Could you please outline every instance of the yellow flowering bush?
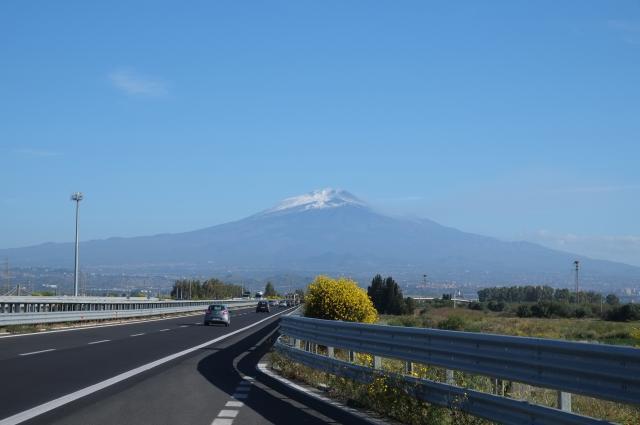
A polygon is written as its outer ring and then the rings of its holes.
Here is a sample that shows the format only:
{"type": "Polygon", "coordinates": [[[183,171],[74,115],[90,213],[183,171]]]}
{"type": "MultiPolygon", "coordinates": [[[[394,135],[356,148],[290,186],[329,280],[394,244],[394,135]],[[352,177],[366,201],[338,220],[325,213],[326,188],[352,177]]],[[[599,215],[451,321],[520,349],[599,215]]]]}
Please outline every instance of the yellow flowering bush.
{"type": "Polygon", "coordinates": [[[372,323],[377,321],[377,312],[365,290],[359,287],[355,281],[345,278],[334,279],[327,276],[316,276],[314,281],[309,285],[305,298],[305,316],[322,319],[333,320],[340,320],[354,322],[372,323]]]}

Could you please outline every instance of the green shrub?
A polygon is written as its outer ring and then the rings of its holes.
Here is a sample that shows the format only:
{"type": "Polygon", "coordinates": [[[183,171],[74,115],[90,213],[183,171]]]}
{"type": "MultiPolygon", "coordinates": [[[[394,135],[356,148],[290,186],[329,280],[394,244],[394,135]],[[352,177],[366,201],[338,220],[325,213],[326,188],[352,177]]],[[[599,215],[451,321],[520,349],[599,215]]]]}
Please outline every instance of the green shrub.
{"type": "Polygon", "coordinates": [[[606,316],[607,320],[622,322],[624,322],[640,320],[640,305],[634,304],[627,304],[617,307],[615,307],[608,312],[606,316]]]}
{"type": "Polygon", "coordinates": [[[437,326],[439,329],[450,330],[463,330],[466,325],[465,319],[459,316],[450,316],[446,319],[438,322],[437,326]]]}
{"type": "Polygon", "coordinates": [[[531,317],[532,313],[531,309],[528,305],[524,304],[517,306],[517,308],[516,313],[518,317],[524,318],[531,317]]]}
{"type": "Polygon", "coordinates": [[[475,302],[471,302],[468,304],[468,308],[472,310],[480,310],[478,311],[484,310],[485,307],[483,303],[477,302],[473,301],[475,302]]]}

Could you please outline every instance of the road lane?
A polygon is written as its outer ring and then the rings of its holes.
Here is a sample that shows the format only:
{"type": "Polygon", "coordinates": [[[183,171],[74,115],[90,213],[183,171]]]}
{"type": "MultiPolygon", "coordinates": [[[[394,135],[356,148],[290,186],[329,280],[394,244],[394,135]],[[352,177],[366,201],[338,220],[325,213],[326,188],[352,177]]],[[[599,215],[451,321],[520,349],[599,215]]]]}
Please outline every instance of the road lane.
{"type": "MultiPolygon", "coordinates": [[[[0,376],[11,385],[0,386],[0,419],[101,381],[162,357],[194,346],[238,329],[265,318],[263,314],[250,313],[239,317],[232,317],[231,327],[193,325],[193,318],[179,318],[170,320],[172,327],[170,332],[159,332],[167,323],[148,323],[147,327],[155,327],[154,332],[149,331],[139,337],[130,337],[130,328],[123,333],[119,327],[99,328],[85,331],[87,335],[76,335],[80,333],[51,334],[46,340],[52,335],[62,339],[61,345],[67,347],[31,356],[16,356],[0,359],[0,376]],[[111,340],[100,344],[88,344],[101,339],[96,339],[95,331],[99,331],[101,338],[111,340]]],[[[33,339],[17,338],[10,344],[20,341],[21,346],[27,341],[29,345],[46,335],[37,335],[33,339]]]]}
{"type": "Polygon", "coordinates": [[[260,425],[289,423],[315,425],[330,423],[337,424],[363,425],[368,422],[351,414],[285,387],[276,380],[276,390],[269,387],[263,377],[255,368],[257,362],[268,350],[276,335],[277,323],[274,319],[245,332],[200,350],[195,354],[156,371],[127,381],[34,419],[28,425],[85,425],[129,424],[172,425],[179,424],[202,425],[220,424],[225,425],[260,425]]]}
{"type": "MultiPolygon", "coordinates": [[[[93,341],[106,340],[115,340],[128,337],[133,334],[158,332],[162,329],[174,329],[181,325],[185,327],[194,325],[195,319],[202,319],[203,312],[190,316],[175,317],[162,320],[128,323],[114,325],[75,329],[62,332],[47,332],[0,338],[0,360],[16,357],[22,353],[38,351],[44,349],[52,348],[58,350],[85,345],[93,341]]],[[[254,308],[230,311],[232,321],[236,318],[245,316],[249,314],[255,314],[255,306],[254,308]]]]}

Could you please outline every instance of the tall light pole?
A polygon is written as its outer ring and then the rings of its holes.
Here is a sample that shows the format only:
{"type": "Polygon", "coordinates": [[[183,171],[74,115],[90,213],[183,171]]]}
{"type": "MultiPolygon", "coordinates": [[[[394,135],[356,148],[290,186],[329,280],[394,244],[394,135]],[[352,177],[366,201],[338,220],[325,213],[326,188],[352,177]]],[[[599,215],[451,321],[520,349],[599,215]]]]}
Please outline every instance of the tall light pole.
{"type": "Polygon", "coordinates": [[[76,192],[71,195],[71,200],[76,202],[75,242],[75,256],[74,279],[74,296],[78,297],[79,279],[79,238],[78,240],[79,232],[79,203],[83,198],[83,194],[80,192],[76,192]]]}
{"type": "Polygon", "coordinates": [[[574,261],[575,269],[575,278],[576,298],[576,304],[579,304],[579,265],[581,263],[577,260],[574,261]]]}

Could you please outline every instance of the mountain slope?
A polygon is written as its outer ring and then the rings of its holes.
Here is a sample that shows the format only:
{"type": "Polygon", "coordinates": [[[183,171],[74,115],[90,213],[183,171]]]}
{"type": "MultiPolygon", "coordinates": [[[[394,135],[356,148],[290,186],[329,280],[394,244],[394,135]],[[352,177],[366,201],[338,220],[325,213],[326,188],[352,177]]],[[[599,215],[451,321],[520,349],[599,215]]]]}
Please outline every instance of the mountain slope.
{"type": "MultiPolygon", "coordinates": [[[[607,261],[592,260],[525,242],[505,242],[493,238],[467,233],[426,220],[399,219],[379,214],[349,192],[326,189],[286,200],[272,208],[241,220],[190,232],[131,238],[116,238],[83,242],[81,246],[81,262],[84,267],[108,266],[146,269],[193,267],[205,270],[241,269],[246,270],[288,270],[350,273],[400,272],[419,276],[426,272],[434,279],[474,283],[493,282],[530,282],[567,283],[573,259],[582,260],[584,270],[593,280],[631,282],[640,280],[640,268],[607,261]]],[[[0,251],[0,256],[9,256],[14,265],[71,265],[73,256],[73,244],[50,244],[0,251]]]]}

